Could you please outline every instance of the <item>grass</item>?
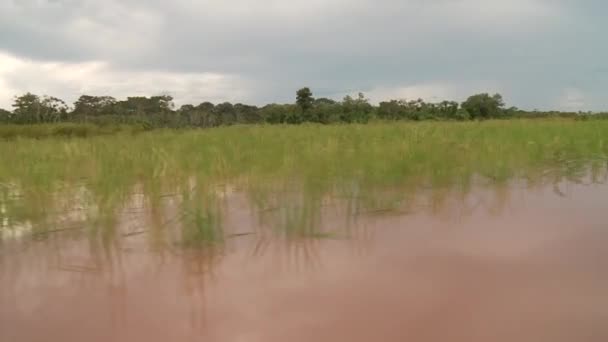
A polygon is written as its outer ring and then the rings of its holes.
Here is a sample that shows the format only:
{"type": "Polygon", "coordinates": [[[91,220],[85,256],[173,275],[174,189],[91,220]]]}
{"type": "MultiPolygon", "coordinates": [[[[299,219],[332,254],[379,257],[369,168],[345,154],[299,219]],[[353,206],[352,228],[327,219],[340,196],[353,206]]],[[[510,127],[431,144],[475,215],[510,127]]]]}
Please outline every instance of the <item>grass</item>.
{"type": "Polygon", "coordinates": [[[143,127],[135,125],[96,125],[88,124],[62,123],[60,124],[22,125],[8,124],[0,124],[0,140],[12,140],[20,138],[45,139],[55,137],[65,137],[70,138],[74,137],[83,138],[104,135],[110,135],[122,132],[126,132],[135,133],[145,131],[143,127]]]}
{"type": "Polygon", "coordinates": [[[333,199],[341,201],[352,213],[397,208],[412,202],[416,194],[430,189],[439,193],[454,191],[465,193],[473,186],[505,184],[516,179],[532,186],[546,182],[578,181],[587,176],[598,182],[605,179],[608,156],[608,121],[536,120],[501,120],[497,121],[452,123],[441,122],[403,123],[376,123],[364,125],[237,126],[203,130],[158,130],[147,132],[116,127],[96,128],[72,125],[50,126],[0,126],[0,145],[0,222],[8,222],[3,229],[27,223],[36,230],[73,220],[68,213],[80,208],[79,220],[85,223],[106,222],[111,225],[137,193],[145,198],[144,206],[169,220],[171,216],[185,216],[181,221],[182,237],[189,241],[222,241],[221,222],[222,196],[217,187],[231,186],[244,193],[264,224],[279,227],[289,236],[320,236],[326,233],[317,231],[323,206],[333,199]],[[180,210],[168,210],[162,200],[168,196],[177,196],[180,210]],[[69,139],[75,136],[87,137],[82,139],[69,139]]]}

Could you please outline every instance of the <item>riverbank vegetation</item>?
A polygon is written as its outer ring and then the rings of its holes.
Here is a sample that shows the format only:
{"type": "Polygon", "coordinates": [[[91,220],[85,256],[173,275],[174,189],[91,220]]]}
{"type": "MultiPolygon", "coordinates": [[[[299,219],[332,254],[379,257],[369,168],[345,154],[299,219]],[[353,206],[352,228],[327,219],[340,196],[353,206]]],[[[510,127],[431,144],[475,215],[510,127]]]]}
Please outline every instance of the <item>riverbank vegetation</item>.
{"type": "MultiPolygon", "coordinates": [[[[501,95],[478,94],[470,97],[462,103],[447,101],[436,103],[426,102],[420,99],[411,101],[403,100],[384,101],[375,106],[361,93],[355,97],[347,96],[341,101],[324,98],[314,98],[310,89],[304,88],[297,91],[295,104],[270,104],[263,106],[256,106],[238,103],[234,104],[228,102],[216,104],[205,102],[196,105],[186,104],[176,109],[172,96],[132,97],[122,100],[107,96],[95,96],[83,95],[71,106],[62,100],[55,97],[34,95],[29,93],[15,98],[12,111],[0,110],[0,123],[18,125],[55,123],[68,123],[87,124],[99,126],[116,126],[125,125],[138,126],[143,129],[159,128],[214,127],[238,124],[291,124],[314,123],[324,124],[345,123],[364,123],[381,120],[392,121],[462,121],[515,118],[541,118],[554,117],[580,119],[607,118],[607,113],[581,113],[552,111],[546,112],[520,110],[514,107],[506,107],[501,95]]],[[[76,132],[73,125],[69,130],[75,130],[70,134],[81,135],[94,134],[95,128],[80,128],[76,132]]],[[[44,133],[62,135],[61,128],[44,133]]]]}

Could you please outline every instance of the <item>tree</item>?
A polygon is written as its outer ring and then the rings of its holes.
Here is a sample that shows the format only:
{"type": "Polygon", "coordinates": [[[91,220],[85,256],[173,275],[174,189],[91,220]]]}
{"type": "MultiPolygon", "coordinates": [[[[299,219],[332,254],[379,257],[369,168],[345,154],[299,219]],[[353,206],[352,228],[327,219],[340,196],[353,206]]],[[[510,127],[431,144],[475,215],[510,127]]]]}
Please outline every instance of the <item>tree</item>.
{"type": "Polygon", "coordinates": [[[311,91],[308,87],[306,87],[297,91],[296,96],[296,104],[303,110],[301,111],[306,111],[311,108],[312,108],[314,101],[313,95],[311,91]]]}
{"type": "Polygon", "coordinates": [[[202,103],[195,107],[196,111],[201,117],[201,127],[213,127],[217,126],[221,124],[221,120],[215,112],[216,106],[212,103],[207,101],[202,103]]]}
{"type": "Polygon", "coordinates": [[[142,125],[147,128],[160,127],[214,127],[222,125],[266,123],[281,124],[297,124],[308,122],[327,124],[340,122],[351,123],[366,123],[372,118],[388,120],[463,120],[496,118],[525,117],[533,118],[548,117],[588,118],[588,113],[549,111],[524,111],[514,107],[506,108],[501,94],[491,95],[484,93],[471,96],[461,104],[452,101],[426,102],[422,99],[412,100],[392,100],[382,102],[377,106],[371,104],[361,92],[356,96],[346,96],[343,100],[338,102],[328,98],[314,98],[310,89],[306,87],[296,91],[296,104],[270,104],[260,108],[240,103],[234,104],[227,102],[216,105],[207,101],[197,105],[186,104],[175,110],[172,96],[166,95],[148,97],[138,96],[119,101],[109,96],[81,95],[74,104],[74,109],[71,113],[65,102],[55,97],[47,96],[40,96],[30,93],[15,97],[12,112],[0,109],[0,123],[34,124],[70,121],[79,122],[84,121],[96,124],[131,124],[142,125]]]}
{"type": "Polygon", "coordinates": [[[283,105],[275,104],[268,104],[260,109],[260,113],[264,121],[271,124],[278,124],[284,122],[285,112],[283,105]]]}
{"type": "Polygon", "coordinates": [[[196,107],[196,109],[211,113],[212,112],[214,111],[215,107],[215,106],[213,103],[209,102],[203,102],[196,107]]]}
{"type": "Polygon", "coordinates": [[[352,122],[363,123],[367,122],[370,118],[373,110],[373,107],[365,97],[363,93],[359,93],[357,98],[355,99],[348,95],[344,98],[342,104],[343,114],[341,118],[342,121],[350,123],[352,122]]]}
{"type": "Polygon", "coordinates": [[[503,98],[499,93],[492,96],[486,93],[470,96],[461,106],[465,110],[468,112],[472,119],[486,119],[499,117],[505,114],[503,110],[504,106],[503,98]]]}
{"type": "Polygon", "coordinates": [[[172,113],[174,106],[172,97],[168,95],[164,95],[160,96],[153,96],[149,98],[140,96],[136,97],[128,97],[126,101],[120,101],[116,103],[115,109],[115,113],[121,115],[136,115],[140,116],[172,113]]]}
{"type": "Polygon", "coordinates": [[[326,124],[335,123],[340,121],[343,114],[342,104],[334,101],[334,103],[323,103],[317,104],[310,110],[305,113],[305,120],[315,122],[326,124]]]}
{"type": "Polygon", "coordinates": [[[326,105],[333,105],[337,103],[337,102],[331,99],[327,98],[316,98],[318,99],[314,99],[314,104],[315,106],[326,105]]]}
{"type": "Polygon", "coordinates": [[[2,109],[0,109],[0,123],[6,123],[10,122],[12,114],[12,113],[6,110],[2,109]]]}
{"type": "Polygon", "coordinates": [[[455,120],[464,121],[470,120],[471,118],[471,117],[467,110],[463,108],[459,108],[456,113],[454,117],[455,120]]]}
{"type": "Polygon", "coordinates": [[[23,95],[15,97],[14,102],[12,106],[14,108],[13,112],[15,116],[15,120],[19,123],[34,123],[38,122],[39,115],[40,111],[40,100],[39,96],[28,92],[23,95]]]}
{"type": "Polygon", "coordinates": [[[41,106],[42,110],[42,122],[53,122],[66,121],[68,118],[68,114],[69,108],[65,101],[55,97],[49,96],[44,96],[42,100],[41,106]]]}
{"type": "Polygon", "coordinates": [[[258,108],[254,106],[238,103],[234,105],[234,109],[236,113],[236,122],[241,123],[247,124],[258,123],[262,121],[258,108]]]}
{"type": "Polygon", "coordinates": [[[380,103],[378,108],[377,113],[378,118],[388,120],[393,120],[404,119],[406,116],[406,109],[403,101],[393,100],[387,102],[385,101],[380,103]]]}
{"type": "Polygon", "coordinates": [[[215,106],[214,112],[216,116],[219,121],[218,125],[231,125],[236,123],[237,118],[237,114],[234,106],[229,102],[225,102],[215,106]]]}
{"type": "Polygon", "coordinates": [[[178,110],[178,112],[183,113],[187,113],[195,110],[195,109],[194,105],[190,104],[183,104],[178,110]]]}
{"type": "Polygon", "coordinates": [[[113,114],[114,110],[114,106],[116,103],[116,99],[112,97],[108,96],[98,96],[82,95],[74,104],[74,109],[73,114],[76,115],[92,116],[107,115],[113,114]]]}
{"type": "Polygon", "coordinates": [[[160,108],[161,113],[162,112],[168,112],[173,111],[174,108],[173,97],[169,95],[163,95],[159,96],[152,96],[150,99],[151,103],[154,108],[160,108]]]}
{"type": "Polygon", "coordinates": [[[444,118],[453,119],[457,119],[458,115],[459,105],[457,102],[451,101],[442,101],[442,102],[436,105],[435,106],[438,116],[444,118]]]}
{"type": "Polygon", "coordinates": [[[63,121],[67,119],[68,107],[64,101],[55,97],[47,96],[40,97],[34,94],[28,93],[23,95],[16,97],[13,105],[15,120],[18,123],[46,123],[63,121]]]}

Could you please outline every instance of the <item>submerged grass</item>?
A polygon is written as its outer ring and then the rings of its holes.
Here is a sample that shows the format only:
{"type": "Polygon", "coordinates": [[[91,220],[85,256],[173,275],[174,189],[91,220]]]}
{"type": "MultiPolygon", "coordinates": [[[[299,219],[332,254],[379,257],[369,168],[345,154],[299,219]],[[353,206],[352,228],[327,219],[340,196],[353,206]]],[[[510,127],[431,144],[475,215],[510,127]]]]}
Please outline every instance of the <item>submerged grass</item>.
{"type": "MultiPolygon", "coordinates": [[[[113,129],[102,134],[66,133],[71,129],[43,127],[50,132],[44,140],[24,138],[25,134],[17,134],[7,141],[0,141],[0,220],[5,228],[21,224],[47,224],[51,214],[86,205],[84,220],[100,220],[101,216],[115,217],[122,206],[131,201],[135,187],[146,197],[148,207],[163,205],[156,199],[173,194],[181,197],[183,215],[189,223],[184,226],[184,239],[188,241],[222,241],[219,206],[211,190],[215,185],[232,185],[247,194],[252,205],[262,211],[280,206],[276,219],[288,234],[315,236],[322,233],[309,230],[319,224],[319,211],[328,197],[356,200],[352,208],[374,210],[403,205],[419,189],[454,189],[464,192],[476,183],[505,183],[516,178],[532,185],[546,181],[579,180],[590,172],[594,181],[603,181],[606,173],[608,153],[608,121],[534,120],[502,120],[498,121],[454,123],[438,122],[408,123],[376,123],[364,125],[236,126],[205,130],[158,130],[134,135],[130,130],[113,129]],[[73,198],[60,207],[56,198],[73,198]],[[199,194],[182,195],[193,189],[202,189],[199,194]],[[86,139],[66,139],[74,135],[86,136],[86,139]]],[[[6,127],[0,125],[0,136],[7,138],[6,127]]]]}

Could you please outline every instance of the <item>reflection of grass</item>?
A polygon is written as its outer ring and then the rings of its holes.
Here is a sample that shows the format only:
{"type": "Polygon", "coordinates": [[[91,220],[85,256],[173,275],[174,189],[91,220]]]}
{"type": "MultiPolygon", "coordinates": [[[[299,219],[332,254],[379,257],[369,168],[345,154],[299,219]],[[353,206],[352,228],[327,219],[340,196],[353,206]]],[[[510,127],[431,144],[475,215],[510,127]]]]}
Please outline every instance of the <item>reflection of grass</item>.
{"type": "MultiPolygon", "coordinates": [[[[328,198],[341,198],[348,201],[353,214],[378,211],[399,211],[414,201],[415,193],[433,191],[432,202],[441,205],[443,195],[454,191],[467,192],[475,182],[481,181],[489,185],[504,184],[513,179],[525,179],[529,185],[581,180],[590,174],[593,182],[604,181],[606,172],[608,121],[580,122],[553,120],[506,120],[502,121],[455,123],[381,123],[365,125],[237,126],[206,130],[161,130],[134,135],[129,132],[120,132],[110,136],[95,136],[84,139],[49,138],[44,140],[18,139],[0,142],[0,199],[3,205],[2,219],[9,222],[32,224],[37,229],[51,227],[57,213],[79,204],[86,205],[88,214],[82,219],[101,227],[116,225],[116,217],[138,188],[148,200],[148,207],[161,207],[158,200],[167,194],[177,194],[181,201],[183,240],[197,243],[222,241],[224,236],[218,202],[222,194],[194,189],[191,195],[179,195],[194,179],[197,185],[231,184],[247,194],[251,203],[259,209],[279,208],[272,222],[288,236],[324,236],[318,229],[321,209],[328,198]],[[57,199],[62,196],[75,199],[59,205],[57,199]]],[[[158,209],[154,215],[171,215],[158,209]]]]}
{"type": "Polygon", "coordinates": [[[193,211],[185,211],[181,224],[182,226],[182,243],[186,246],[199,246],[203,244],[215,244],[223,242],[224,238],[224,234],[220,222],[218,213],[214,213],[212,210],[205,208],[198,208],[193,211]]]}
{"type": "Polygon", "coordinates": [[[224,233],[221,223],[221,214],[218,200],[214,197],[212,193],[197,186],[189,191],[185,191],[181,198],[181,214],[179,220],[179,224],[181,227],[181,242],[183,246],[189,247],[205,245],[219,244],[224,241],[224,233]]]}

